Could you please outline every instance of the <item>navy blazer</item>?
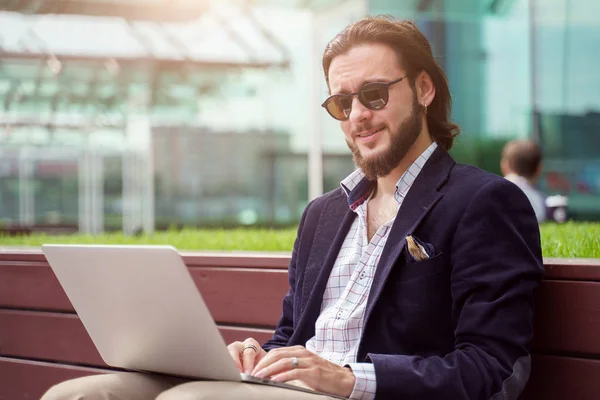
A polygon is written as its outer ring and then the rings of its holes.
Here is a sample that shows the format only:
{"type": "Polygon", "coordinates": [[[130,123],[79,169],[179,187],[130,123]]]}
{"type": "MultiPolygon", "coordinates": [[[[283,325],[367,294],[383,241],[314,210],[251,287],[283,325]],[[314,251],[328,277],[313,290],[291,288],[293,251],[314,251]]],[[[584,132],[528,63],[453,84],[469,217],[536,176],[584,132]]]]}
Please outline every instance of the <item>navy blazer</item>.
{"type": "MultiPolygon", "coordinates": [[[[539,228],[534,212],[526,196],[517,186],[501,177],[467,165],[458,164],[439,146],[427,162],[409,191],[396,217],[378,265],[367,302],[364,328],[358,349],[357,362],[373,363],[377,381],[376,399],[516,399],[525,386],[530,370],[529,348],[533,333],[534,292],[543,276],[539,228]],[[427,260],[417,261],[408,253],[405,237],[411,234],[435,252],[427,260]]],[[[350,210],[346,194],[337,189],[314,200],[306,207],[300,224],[289,267],[290,290],[283,300],[283,314],[272,339],[263,345],[266,351],[281,346],[304,345],[315,333],[315,323],[320,312],[324,289],[341,246],[356,214],[350,210]]]]}

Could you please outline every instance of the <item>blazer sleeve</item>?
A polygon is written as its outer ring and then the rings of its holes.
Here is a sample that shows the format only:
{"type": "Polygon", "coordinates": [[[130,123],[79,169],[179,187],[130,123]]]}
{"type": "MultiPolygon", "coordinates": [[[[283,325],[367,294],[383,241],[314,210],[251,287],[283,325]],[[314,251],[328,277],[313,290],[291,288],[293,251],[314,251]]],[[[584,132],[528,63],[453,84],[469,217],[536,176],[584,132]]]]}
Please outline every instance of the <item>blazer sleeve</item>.
{"type": "Polygon", "coordinates": [[[276,348],[286,346],[294,331],[294,303],[296,283],[296,270],[298,258],[298,254],[305,222],[310,208],[314,201],[308,204],[303,213],[298,229],[288,269],[289,290],[283,299],[282,310],[282,314],[272,338],[263,344],[262,348],[267,351],[276,348]]]}
{"type": "Polygon", "coordinates": [[[374,365],[377,379],[377,399],[432,399],[492,400],[517,399],[529,377],[531,359],[528,351],[533,334],[534,292],[544,275],[538,224],[530,204],[524,194],[513,184],[501,178],[484,184],[474,195],[460,218],[450,249],[452,308],[455,338],[454,351],[443,357],[368,354],[374,365]]]}

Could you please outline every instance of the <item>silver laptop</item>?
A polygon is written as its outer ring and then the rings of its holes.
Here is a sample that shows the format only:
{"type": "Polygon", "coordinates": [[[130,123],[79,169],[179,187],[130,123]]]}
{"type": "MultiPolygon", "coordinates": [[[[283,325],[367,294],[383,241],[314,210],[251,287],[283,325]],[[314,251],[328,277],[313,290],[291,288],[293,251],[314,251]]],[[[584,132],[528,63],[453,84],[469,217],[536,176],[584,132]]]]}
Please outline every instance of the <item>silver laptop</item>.
{"type": "Polygon", "coordinates": [[[227,350],[226,345],[187,268],[177,250],[171,246],[60,245],[42,245],[42,250],[55,274],[105,363],[112,366],[130,370],[152,372],[196,379],[249,382],[270,385],[319,394],[309,389],[259,378],[240,373],[227,350]]]}

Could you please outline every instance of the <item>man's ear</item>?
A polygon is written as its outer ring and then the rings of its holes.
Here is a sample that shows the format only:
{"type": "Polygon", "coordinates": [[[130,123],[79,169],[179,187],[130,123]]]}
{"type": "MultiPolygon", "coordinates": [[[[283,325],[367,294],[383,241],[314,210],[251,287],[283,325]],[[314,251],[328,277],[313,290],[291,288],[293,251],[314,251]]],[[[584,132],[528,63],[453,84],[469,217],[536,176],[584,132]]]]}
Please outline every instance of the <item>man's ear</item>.
{"type": "Polygon", "coordinates": [[[508,161],[506,158],[502,157],[500,163],[501,172],[503,176],[506,176],[512,172],[510,169],[508,161]]]}
{"type": "Polygon", "coordinates": [[[421,106],[425,106],[429,107],[433,101],[435,97],[436,90],[432,80],[429,74],[425,71],[421,71],[417,76],[415,83],[416,92],[418,101],[421,106]]]}

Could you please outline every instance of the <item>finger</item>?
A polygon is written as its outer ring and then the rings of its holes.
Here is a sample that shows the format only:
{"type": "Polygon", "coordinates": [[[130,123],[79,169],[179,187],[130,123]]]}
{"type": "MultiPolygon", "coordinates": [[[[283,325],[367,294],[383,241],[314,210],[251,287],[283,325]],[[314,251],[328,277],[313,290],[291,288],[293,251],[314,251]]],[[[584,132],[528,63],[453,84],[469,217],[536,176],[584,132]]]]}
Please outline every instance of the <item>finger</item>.
{"type": "Polygon", "coordinates": [[[284,358],[297,357],[297,358],[309,356],[313,354],[307,351],[304,347],[300,346],[295,346],[291,347],[284,347],[272,350],[265,355],[256,365],[250,375],[256,376],[257,373],[263,369],[284,358]]]}
{"type": "Polygon", "coordinates": [[[281,382],[290,383],[290,381],[300,382],[304,385],[297,385],[299,386],[308,388],[312,390],[317,390],[327,392],[327,390],[321,386],[318,378],[314,368],[297,368],[274,375],[270,379],[277,382],[281,382]]]}
{"type": "Polygon", "coordinates": [[[240,354],[243,348],[243,343],[241,342],[234,342],[227,346],[227,348],[229,353],[233,359],[238,369],[239,369],[241,373],[243,370],[242,364],[240,358],[240,354]]]}
{"type": "Polygon", "coordinates": [[[312,359],[304,358],[290,357],[292,358],[283,358],[259,371],[257,373],[255,376],[263,378],[268,377],[274,376],[281,373],[291,370],[310,367],[312,364],[312,359]],[[294,359],[296,359],[297,364],[294,366],[294,359]]]}
{"type": "Polygon", "coordinates": [[[300,381],[307,387],[311,389],[315,390],[312,385],[307,382],[310,380],[309,371],[306,369],[291,369],[293,370],[286,371],[275,375],[270,378],[272,380],[278,382],[300,381]]]}
{"type": "Polygon", "coordinates": [[[256,361],[258,355],[260,354],[261,348],[259,344],[254,338],[249,338],[244,341],[241,351],[242,367],[242,371],[248,374],[250,374],[254,368],[256,361]]]}
{"type": "Polygon", "coordinates": [[[293,367],[291,358],[283,358],[261,369],[252,375],[261,378],[267,378],[287,371],[292,369],[293,367]]]}
{"type": "Polygon", "coordinates": [[[250,374],[254,368],[255,362],[255,360],[258,354],[258,349],[254,350],[256,349],[252,347],[245,347],[242,351],[242,359],[243,371],[248,374],[250,374]]]}
{"type": "Polygon", "coordinates": [[[293,369],[274,375],[270,379],[278,382],[301,381],[312,389],[318,391],[340,395],[346,398],[350,396],[356,383],[355,376],[350,369],[334,365],[329,366],[327,364],[323,365],[314,365],[309,367],[293,369]]]}

